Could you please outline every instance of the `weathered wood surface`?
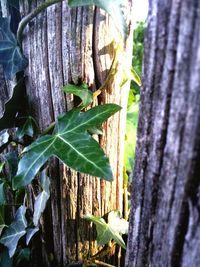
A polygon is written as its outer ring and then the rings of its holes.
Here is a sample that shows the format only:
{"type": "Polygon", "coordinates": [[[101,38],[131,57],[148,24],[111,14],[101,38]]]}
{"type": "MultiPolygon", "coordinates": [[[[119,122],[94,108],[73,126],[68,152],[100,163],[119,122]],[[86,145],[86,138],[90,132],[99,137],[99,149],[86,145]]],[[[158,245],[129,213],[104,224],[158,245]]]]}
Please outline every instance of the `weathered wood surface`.
{"type": "Polygon", "coordinates": [[[200,266],[200,192],[200,170],[200,74],[200,2],[196,0],[159,1],[153,0],[150,3],[148,23],[146,34],[143,79],[143,86],[141,92],[141,98],[134,177],[133,177],[132,208],[130,222],[128,248],[126,260],[126,267],[142,267],[146,266],[159,267],[167,267],[186,266],[195,267],[200,266]]]}
{"type": "MultiPolygon", "coordinates": [[[[48,126],[59,115],[74,106],[74,98],[70,95],[66,95],[61,91],[62,86],[70,82],[76,83],[80,80],[87,82],[94,91],[104,81],[113,59],[114,51],[111,43],[118,33],[113,25],[112,19],[98,9],[91,7],[71,9],[67,6],[66,1],[50,7],[31,21],[24,32],[23,45],[24,54],[29,59],[29,65],[26,71],[27,79],[26,85],[31,105],[31,112],[36,119],[41,130],[48,126]]],[[[123,110],[107,121],[104,126],[104,133],[100,141],[106,153],[109,157],[113,171],[114,181],[109,183],[87,175],[78,174],[54,159],[50,160],[51,192],[51,197],[48,208],[44,218],[44,233],[42,243],[44,247],[36,252],[35,262],[41,266],[40,256],[42,252],[44,261],[42,266],[49,266],[57,264],[63,265],[72,260],[80,260],[89,251],[94,254],[97,250],[95,239],[95,232],[86,221],[82,219],[83,215],[89,213],[102,216],[114,209],[122,211],[123,205],[122,201],[123,165],[123,148],[126,110],[126,106],[129,84],[123,87],[123,92],[119,87],[119,74],[116,79],[98,100],[96,104],[109,103],[116,103],[122,106],[123,110]]],[[[21,4],[21,14],[25,15],[43,1],[33,1],[30,7],[28,1],[24,0],[21,4]]],[[[132,40],[130,25],[130,36],[128,40],[124,57],[127,58],[126,67],[131,66],[132,40]]],[[[127,1],[127,20],[130,24],[131,14],[131,1],[127,1]]]]}

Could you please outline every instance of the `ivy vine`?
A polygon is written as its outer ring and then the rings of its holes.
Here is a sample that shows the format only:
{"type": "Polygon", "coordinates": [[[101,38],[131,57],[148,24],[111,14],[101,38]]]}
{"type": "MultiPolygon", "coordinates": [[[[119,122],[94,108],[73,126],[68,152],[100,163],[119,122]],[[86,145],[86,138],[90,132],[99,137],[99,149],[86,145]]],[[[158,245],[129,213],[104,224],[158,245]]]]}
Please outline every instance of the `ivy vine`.
{"type": "MultiPolygon", "coordinates": [[[[26,111],[28,102],[24,88],[24,78],[21,78],[13,89],[13,93],[11,97],[5,105],[3,116],[0,119],[0,151],[2,152],[9,145],[13,146],[13,151],[8,153],[4,153],[1,159],[0,172],[0,243],[4,245],[4,249],[0,256],[0,266],[12,266],[14,260],[16,265],[23,258],[28,258],[31,252],[25,248],[19,248],[18,243],[20,238],[26,235],[26,245],[28,245],[31,239],[39,230],[39,222],[41,215],[44,210],[50,194],[50,180],[47,174],[48,170],[43,167],[45,163],[51,156],[55,156],[72,168],[79,172],[85,173],[102,178],[109,181],[112,181],[112,173],[107,156],[97,142],[93,139],[92,134],[101,134],[101,124],[111,116],[120,110],[120,106],[113,104],[100,105],[83,112],[92,102],[94,97],[85,83],[80,86],[72,85],[67,85],[63,87],[64,92],[73,94],[81,98],[81,104],[65,114],[58,117],[55,122],[51,125],[35,139],[36,135],[34,129],[38,127],[33,118],[26,111]],[[30,184],[37,174],[40,181],[40,192],[36,197],[32,216],[27,216],[27,197],[26,186],[30,184]],[[18,208],[16,211],[14,219],[9,226],[5,220],[5,212],[8,205],[5,192],[11,193],[14,197],[14,203],[18,208]],[[18,127],[14,137],[10,133],[10,129],[18,127]],[[24,146],[22,153],[18,153],[17,145],[24,146]],[[28,142],[24,142],[27,136],[31,137],[28,142]]],[[[0,18],[0,63],[3,67],[5,78],[11,80],[15,79],[17,74],[25,69],[28,65],[28,61],[23,54],[22,48],[23,32],[27,24],[42,11],[54,4],[63,0],[47,0],[20,21],[16,36],[11,30],[10,25],[11,17],[0,18]]],[[[74,7],[90,5],[95,5],[103,9],[112,17],[123,37],[125,39],[127,35],[127,27],[122,9],[123,4],[123,0],[68,0],[69,6],[74,7]]],[[[121,237],[121,232],[111,229],[104,223],[110,238],[114,238],[125,249],[125,245],[121,237]]],[[[98,225],[98,220],[91,216],[86,218],[92,220],[98,225]]]]}

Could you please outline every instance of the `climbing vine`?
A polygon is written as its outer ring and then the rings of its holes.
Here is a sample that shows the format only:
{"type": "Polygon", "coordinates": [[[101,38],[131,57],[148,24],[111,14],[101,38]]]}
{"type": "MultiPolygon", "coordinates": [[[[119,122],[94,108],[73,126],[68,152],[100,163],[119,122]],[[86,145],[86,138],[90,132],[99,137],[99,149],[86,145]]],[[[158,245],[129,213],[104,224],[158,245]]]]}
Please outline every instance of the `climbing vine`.
{"type": "MultiPolygon", "coordinates": [[[[79,172],[85,173],[102,178],[109,181],[112,181],[112,172],[109,164],[109,160],[102,149],[92,136],[94,134],[101,134],[101,125],[106,120],[122,108],[115,104],[108,104],[89,108],[92,103],[94,98],[101,92],[101,90],[92,94],[87,85],[83,83],[79,85],[69,84],[62,88],[64,92],[76,95],[81,99],[81,104],[68,112],[59,116],[49,127],[42,132],[39,131],[37,124],[29,111],[28,101],[25,90],[25,79],[23,75],[23,70],[28,66],[28,61],[23,54],[22,48],[23,32],[27,24],[42,11],[51,5],[59,2],[62,0],[47,0],[20,21],[16,36],[12,31],[10,26],[11,22],[11,17],[0,17],[0,63],[3,67],[5,78],[9,80],[15,80],[16,84],[13,89],[13,93],[11,97],[5,105],[3,116],[0,120],[0,129],[1,133],[0,146],[0,151],[3,152],[9,146],[13,146],[13,151],[2,155],[0,169],[0,243],[4,245],[2,249],[0,267],[16,265],[25,258],[30,257],[30,251],[18,245],[20,238],[26,235],[26,245],[28,245],[31,239],[39,230],[39,222],[41,215],[45,208],[48,199],[50,195],[50,180],[48,176],[48,167],[45,163],[51,156],[55,156],[71,168],[79,172]],[[33,211],[32,215],[27,215],[28,197],[27,187],[35,177],[38,177],[37,182],[40,190],[35,199],[33,211]],[[5,214],[8,205],[7,201],[7,194],[13,197],[14,206],[18,207],[13,221],[7,226],[5,214]],[[12,128],[17,128],[17,131],[13,132],[12,128]]],[[[121,235],[127,232],[127,227],[116,228],[112,222],[114,218],[121,222],[119,214],[115,212],[109,215],[108,224],[101,218],[97,218],[91,215],[87,215],[86,219],[94,222],[97,226],[98,237],[99,243],[103,245],[113,239],[124,248],[126,247],[121,235]]],[[[127,34],[127,26],[122,12],[123,0],[112,1],[112,0],[103,1],[93,0],[68,0],[69,6],[74,7],[89,5],[95,5],[105,10],[113,19],[118,18],[116,25],[125,41],[127,34]]]]}

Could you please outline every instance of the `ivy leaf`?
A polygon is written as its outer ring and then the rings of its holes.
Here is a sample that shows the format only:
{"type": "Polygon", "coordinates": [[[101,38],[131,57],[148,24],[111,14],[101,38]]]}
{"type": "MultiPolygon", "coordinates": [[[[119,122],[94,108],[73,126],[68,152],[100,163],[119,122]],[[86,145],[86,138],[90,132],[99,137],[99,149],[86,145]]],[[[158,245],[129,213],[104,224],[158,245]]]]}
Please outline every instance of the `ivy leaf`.
{"type": "Polygon", "coordinates": [[[1,131],[0,134],[0,153],[6,148],[9,142],[9,136],[8,132],[4,130],[5,131],[1,131]]]}
{"type": "Polygon", "coordinates": [[[5,204],[6,201],[4,187],[5,187],[5,183],[0,179],[0,205],[5,204]]]}
{"type": "Polygon", "coordinates": [[[1,132],[0,133],[0,147],[8,142],[9,138],[9,135],[7,131],[3,131],[1,132]]]}
{"type": "Polygon", "coordinates": [[[10,26],[10,22],[11,18],[7,18],[0,18],[0,31],[2,38],[2,40],[0,40],[0,62],[3,66],[4,71],[6,79],[12,80],[16,73],[25,69],[28,63],[27,59],[25,58],[21,52],[20,48],[17,43],[15,36],[11,31],[10,26]]]}
{"type": "Polygon", "coordinates": [[[122,9],[122,8],[124,4],[124,0],[69,0],[68,3],[70,7],[74,7],[90,5],[95,5],[100,8],[106,11],[113,19],[116,26],[122,35],[124,39],[126,39],[128,31],[128,29],[124,16],[122,9]]]}
{"type": "Polygon", "coordinates": [[[3,157],[7,165],[9,172],[8,170],[8,174],[9,178],[14,177],[12,176],[16,175],[18,164],[18,155],[17,151],[12,151],[10,152],[9,152],[3,155],[3,157]]]}
{"type": "Polygon", "coordinates": [[[77,110],[72,110],[65,115],[59,118],[53,134],[51,135],[42,136],[24,150],[26,153],[19,163],[17,175],[13,178],[13,188],[16,189],[24,186],[30,183],[47,159],[53,155],[57,157],[70,167],[80,172],[103,178],[110,181],[112,180],[112,174],[108,159],[99,145],[91,136],[87,131],[93,127],[98,126],[104,122],[109,117],[121,109],[119,105],[112,104],[103,105],[97,106],[85,112],[80,112],[77,110]]]}
{"type": "Polygon", "coordinates": [[[0,205],[0,236],[2,232],[2,231],[6,225],[5,224],[5,206],[4,205],[0,205]]]}
{"type": "Polygon", "coordinates": [[[35,226],[37,226],[42,213],[44,210],[46,206],[46,204],[50,196],[49,185],[50,187],[50,181],[48,175],[47,177],[44,170],[41,175],[41,183],[43,191],[37,196],[35,200],[34,207],[33,222],[35,226]]]}
{"type": "Polygon", "coordinates": [[[113,239],[115,240],[117,244],[121,246],[122,248],[126,249],[126,246],[124,241],[121,235],[126,232],[127,229],[124,229],[127,227],[123,227],[124,219],[120,219],[119,214],[118,212],[114,211],[110,213],[108,217],[108,223],[106,223],[104,219],[99,217],[95,217],[95,216],[89,214],[89,215],[84,216],[84,218],[93,222],[94,224],[95,222],[97,233],[97,241],[99,245],[104,245],[106,244],[113,239]],[[115,224],[114,219],[118,220],[117,221],[115,224]],[[117,226],[117,223],[119,223],[119,226],[117,226]]]}
{"type": "Polygon", "coordinates": [[[81,98],[83,106],[86,107],[93,101],[93,95],[91,91],[88,88],[87,84],[83,83],[83,84],[79,86],[71,84],[69,84],[63,87],[63,91],[67,93],[73,94],[81,98]]]}
{"type": "Polygon", "coordinates": [[[9,256],[12,257],[14,254],[16,250],[17,244],[19,240],[26,232],[25,228],[27,227],[27,222],[25,216],[26,211],[26,207],[25,206],[21,206],[17,211],[15,217],[15,219],[5,231],[0,239],[0,243],[1,243],[8,248],[9,252],[9,256]]]}
{"type": "Polygon", "coordinates": [[[6,102],[3,116],[2,117],[0,120],[0,131],[4,129],[15,127],[16,119],[18,114],[22,114],[24,109],[26,99],[25,97],[25,93],[24,78],[22,78],[13,89],[13,94],[11,98],[6,102]]]}
{"type": "Polygon", "coordinates": [[[126,219],[120,218],[120,212],[117,210],[114,211],[111,211],[108,216],[108,223],[112,228],[112,229],[120,234],[128,234],[128,221],[124,220],[126,219]]]}
{"type": "Polygon", "coordinates": [[[26,245],[28,246],[29,243],[32,238],[35,234],[35,233],[39,231],[39,228],[37,227],[33,227],[35,228],[28,228],[26,231],[27,235],[26,236],[26,245]]]}
{"type": "Polygon", "coordinates": [[[34,132],[33,131],[32,117],[28,117],[25,122],[21,127],[19,127],[16,133],[17,138],[20,139],[25,135],[32,137],[33,137],[34,132]]]}
{"type": "Polygon", "coordinates": [[[3,168],[5,164],[3,161],[1,164],[0,162],[0,174],[3,170],[3,168]]]}
{"type": "Polygon", "coordinates": [[[131,68],[131,79],[139,86],[143,85],[142,84],[140,77],[136,71],[132,66],[131,68]]]}
{"type": "Polygon", "coordinates": [[[103,131],[101,126],[98,127],[98,126],[94,127],[93,127],[88,130],[88,131],[90,134],[101,135],[103,134],[103,131]]]}
{"type": "Polygon", "coordinates": [[[17,266],[23,266],[22,262],[23,263],[27,262],[26,263],[30,260],[31,252],[29,248],[25,248],[23,249],[18,249],[16,253],[16,256],[14,260],[14,264],[12,265],[17,266]]]}

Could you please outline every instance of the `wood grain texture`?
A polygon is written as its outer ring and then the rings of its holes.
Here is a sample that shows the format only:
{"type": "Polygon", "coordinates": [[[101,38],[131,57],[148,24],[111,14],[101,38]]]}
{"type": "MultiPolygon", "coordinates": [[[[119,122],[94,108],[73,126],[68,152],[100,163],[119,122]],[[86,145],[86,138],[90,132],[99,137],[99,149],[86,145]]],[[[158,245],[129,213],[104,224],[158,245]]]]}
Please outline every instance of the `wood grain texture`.
{"type": "Polygon", "coordinates": [[[199,190],[200,124],[200,78],[199,74],[200,66],[200,5],[199,1],[184,0],[170,1],[161,0],[157,1],[151,0],[149,10],[148,27],[146,33],[143,78],[143,86],[141,92],[141,98],[134,177],[133,176],[132,208],[129,233],[128,250],[126,258],[126,266],[130,267],[157,266],[173,267],[180,266],[190,266],[194,267],[200,265],[199,248],[199,230],[200,224],[198,219],[199,213],[199,190]]]}
{"type": "MultiPolygon", "coordinates": [[[[32,114],[37,121],[41,130],[47,127],[57,116],[74,107],[77,100],[71,95],[66,95],[61,91],[62,86],[70,82],[76,83],[84,80],[94,92],[99,86],[94,78],[100,75],[103,84],[111,65],[114,54],[114,50],[111,44],[118,34],[110,17],[98,9],[94,12],[94,7],[75,8],[71,9],[67,6],[66,0],[50,7],[33,19],[25,29],[23,41],[23,51],[29,61],[29,65],[26,71],[27,79],[27,91],[30,101],[32,114]],[[94,58],[94,41],[97,45],[98,51],[94,58]],[[96,62],[100,66],[98,74],[94,66],[96,62]],[[99,39],[94,40],[95,30],[99,39]]],[[[89,213],[102,216],[114,209],[118,209],[122,212],[123,205],[122,201],[123,183],[123,159],[126,107],[129,85],[129,82],[121,90],[119,84],[121,72],[119,72],[101,97],[95,101],[95,105],[106,103],[116,103],[122,106],[123,110],[104,123],[104,133],[100,141],[106,153],[109,157],[113,172],[114,179],[112,183],[102,181],[97,178],[77,173],[65,166],[56,159],[49,160],[51,183],[51,197],[47,211],[44,216],[42,250],[36,252],[43,258],[43,266],[54,266],[59,263],[63,267],[67,262],[81,260],[90,251],[93,255],[98,249],[95,239],[96,233],[87,221],[82,219],[83,215],[89,213]]],[[[131,1],[127,1],[127,20],[129,24],[130,34],[123,56],[127,67],[131,66],[132,43],[131,10],[132,5],[131,1]]],[[[29,6],[28,1],[24,0],[21,4],[21,14],[25,15],[43,1],[33,1],[29,6]]]]}

